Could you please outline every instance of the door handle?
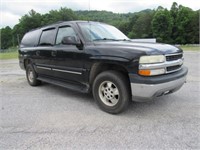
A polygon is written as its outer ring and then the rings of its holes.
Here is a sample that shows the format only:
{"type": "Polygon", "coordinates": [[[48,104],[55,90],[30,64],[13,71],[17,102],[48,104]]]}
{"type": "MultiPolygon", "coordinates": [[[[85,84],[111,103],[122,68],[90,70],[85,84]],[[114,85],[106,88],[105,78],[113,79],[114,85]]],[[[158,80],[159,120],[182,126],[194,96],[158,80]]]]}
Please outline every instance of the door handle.
{"type": "Polygon", "coordinates": [[[40,51],[36,51],[36,56],[39,56],[40,55],[40,51]]]}
{"type": "Polygon", "coordinates": [[[57,53],[57,51],[51,51],[51,55],[55,57],[57,53]]]}

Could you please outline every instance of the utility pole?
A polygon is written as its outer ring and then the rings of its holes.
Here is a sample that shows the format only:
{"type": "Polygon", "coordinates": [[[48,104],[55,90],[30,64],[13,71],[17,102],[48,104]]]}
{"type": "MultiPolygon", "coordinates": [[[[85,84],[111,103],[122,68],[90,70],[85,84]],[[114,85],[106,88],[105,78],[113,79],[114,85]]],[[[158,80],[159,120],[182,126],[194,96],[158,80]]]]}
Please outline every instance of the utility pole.
{"type": "Polygon", "coordinates": [[[12,42],[14,48],[14,36],[12,36],[12,42]]]}
{"type": "Polygon", "coordinates": [[[17,37],[18,45],[20,45],[19,33],[18,35],[17,33],[17,37]]]}

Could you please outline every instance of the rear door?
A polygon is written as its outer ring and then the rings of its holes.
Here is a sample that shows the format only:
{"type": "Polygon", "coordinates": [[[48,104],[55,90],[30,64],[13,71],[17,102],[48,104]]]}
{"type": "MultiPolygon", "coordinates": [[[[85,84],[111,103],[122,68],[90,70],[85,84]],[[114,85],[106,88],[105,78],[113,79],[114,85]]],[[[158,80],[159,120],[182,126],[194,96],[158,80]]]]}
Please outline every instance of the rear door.
{"type": "Polygon", "coordinates": [[[52,60],[54,57],[52,51],[54,50],[54,46],[56,34],[56,28],[48,28],[44,30],[43,30],[41,35],[40,38],[39,44],[35,50],[35,68],[38,73],[38,74],[42,75],[53,76],[53,72],[51,68],[52,64],[52,60]]]}

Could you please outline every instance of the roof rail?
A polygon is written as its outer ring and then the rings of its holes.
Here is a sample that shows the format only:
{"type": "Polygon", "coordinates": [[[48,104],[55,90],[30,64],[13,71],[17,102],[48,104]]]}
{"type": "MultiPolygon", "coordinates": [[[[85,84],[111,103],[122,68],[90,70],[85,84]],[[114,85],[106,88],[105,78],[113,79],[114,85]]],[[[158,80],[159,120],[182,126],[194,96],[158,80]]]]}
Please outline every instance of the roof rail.
{"type": "MultiPolygon", "coordinates": [[[[54,23],[52,24],[56,24],[65,22],[67,21],[58,21],[54,23]]],[[[51,25],[51,24],[50,23],[50,25],[51,25]]]]}

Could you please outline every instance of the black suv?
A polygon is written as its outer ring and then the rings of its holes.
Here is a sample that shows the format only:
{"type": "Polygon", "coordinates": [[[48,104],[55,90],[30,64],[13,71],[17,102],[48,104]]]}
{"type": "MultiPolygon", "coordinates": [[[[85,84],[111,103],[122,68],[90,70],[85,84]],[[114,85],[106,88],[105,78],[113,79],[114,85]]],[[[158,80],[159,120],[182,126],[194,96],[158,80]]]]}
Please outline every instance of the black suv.
{"type": "Polygon", "coordinates": [[[179,48],[165,44],[154,43],[134,42],[129,39],[115,27],[103,23],[86,21],[71,21],[57,23],[36,29],[26,33],[21,42],[19,50],[19,63],[21,68],[26,70],[26,74],[28,82],[31,86],[39,85],[42,81],[65,87],[66,88],[86,93],[92,92],[95,100],[101,109],[110,113],[120,113],[126,108],[131,100],[138,101],[144,101],[148,100],[177,91],[184,84],[188,70],[183,65],[183,51],[179,48]]]}

